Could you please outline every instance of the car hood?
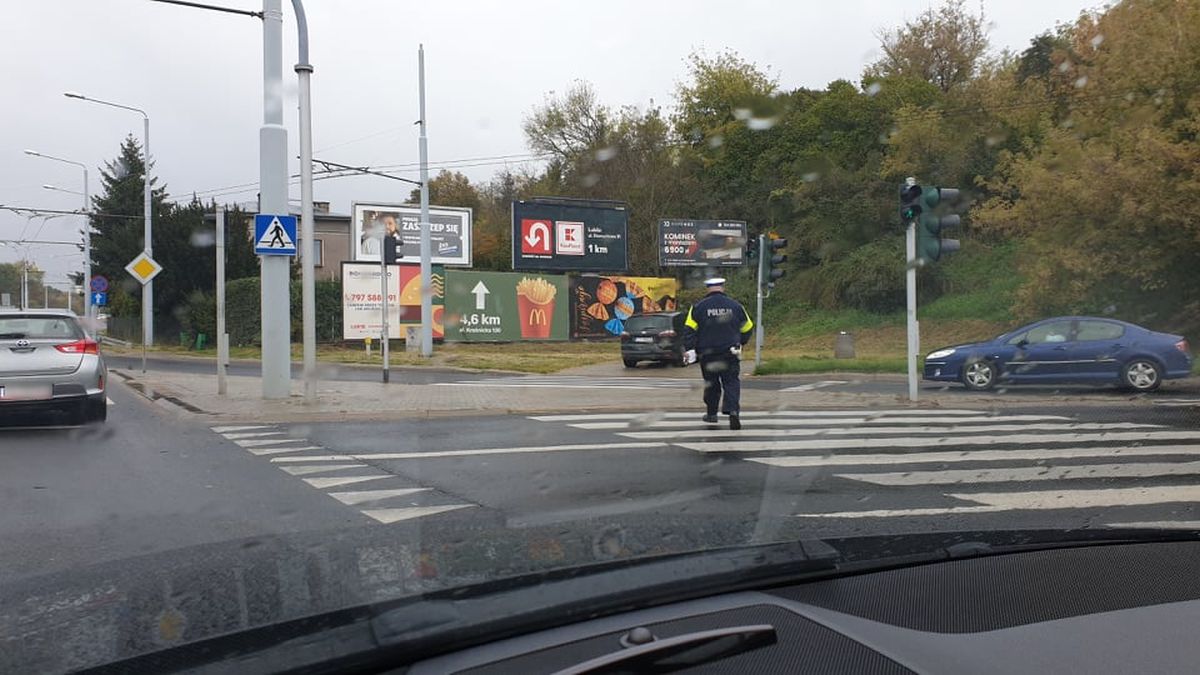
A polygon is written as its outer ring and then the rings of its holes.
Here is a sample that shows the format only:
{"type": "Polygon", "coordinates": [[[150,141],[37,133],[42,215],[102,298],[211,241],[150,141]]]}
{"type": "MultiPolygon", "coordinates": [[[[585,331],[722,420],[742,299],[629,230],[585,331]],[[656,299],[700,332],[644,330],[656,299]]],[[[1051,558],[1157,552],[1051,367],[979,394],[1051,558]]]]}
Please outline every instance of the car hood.
{"type": "MultiPolygon", "coordinates": [[[[230,635],[273,642],[281,625],[307,631],[366,622],[378,633],[381,624],[399,638],[455,627],[475,617],[468,600],[504,596],[511,602],[500,613],[510,615],[571,600],[594,612],[606,593],[632,592],[635,600],[649,605],[660,598],[651,585],[669,583],[692,593],[716,590],[716,585],[688,583],[783,559],[794,570],[829,569],[831,565],[966,548],[975,551],[979,541],[1018,543],[1058,540],[1069,535],[1056,531],[1005,533],[921,533],[816,540],[793,519],[756,522],[787,548],[766,553],[752,543],[754,523],[715,523],[708,516],[668,517],[649,515],[514,529],[485,528],[472,521],[440,525],[434,530],[387,526],[245,539],[198,546],[3,583],[0,596],[0,671],[35,672],[77,670],[160,651],[230,635]],[[429,612],[449,607],[450,615],[434,621],[429,612]],[[550,583],[576,583],[573,587],[547,591],[550,583]]],[[[214,656],[205,642],[195,646],[206,659],[214,656]]],[[[1108,536],[1094,529],[1087,536],[1108,536]]]]}
{"type": "Polygon", "coordinates": [[[968,352],[988,349],[996,347],[997,341],[987,341],[961,344],[937,348],[927,353],[931,354],[941,350],[952,349],[957,353],[962,352],[968,352]]]}

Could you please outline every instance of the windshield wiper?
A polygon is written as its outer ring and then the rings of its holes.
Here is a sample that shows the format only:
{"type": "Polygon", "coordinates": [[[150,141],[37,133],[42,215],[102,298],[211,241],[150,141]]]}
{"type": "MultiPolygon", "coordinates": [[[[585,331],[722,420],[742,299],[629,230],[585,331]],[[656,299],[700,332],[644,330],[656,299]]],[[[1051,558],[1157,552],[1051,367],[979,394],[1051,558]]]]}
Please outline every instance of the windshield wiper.
{"type": "Polygon", "coordinates": [[[27,333],[10,332],[12,333],[0,333],[0,339],[22,339],[26,337],[27,333]]]}

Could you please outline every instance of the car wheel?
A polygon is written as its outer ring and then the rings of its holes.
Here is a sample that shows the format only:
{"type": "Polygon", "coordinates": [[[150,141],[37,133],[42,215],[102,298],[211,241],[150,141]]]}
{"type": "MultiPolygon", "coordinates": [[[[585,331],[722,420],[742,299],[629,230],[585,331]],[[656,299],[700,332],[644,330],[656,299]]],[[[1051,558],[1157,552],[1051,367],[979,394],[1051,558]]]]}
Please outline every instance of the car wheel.
{"type": "Polygon", "coordinates": [[[995,385],[997,377],[997,368],[993,362],[986,360],[969,361],[964,367],[962,380],[967,389],[974,391],[987,391],[992,389],[995,385]]]}
{"type": "Polygon", "coordinates": [[[627,368],[636,368],[638,362],[635,360],[627,359],[623,359],[624,366],[627,368]]]}
{"type": "Polygon", "coordinates": [[[1162,382],[1161,370],[1158,364],[1146,359],[1138,359],[1127,364],[1122,371],[1122,384],[1124,388],[1140,392],[1148,392],[1157,389],[1162,382]]]}

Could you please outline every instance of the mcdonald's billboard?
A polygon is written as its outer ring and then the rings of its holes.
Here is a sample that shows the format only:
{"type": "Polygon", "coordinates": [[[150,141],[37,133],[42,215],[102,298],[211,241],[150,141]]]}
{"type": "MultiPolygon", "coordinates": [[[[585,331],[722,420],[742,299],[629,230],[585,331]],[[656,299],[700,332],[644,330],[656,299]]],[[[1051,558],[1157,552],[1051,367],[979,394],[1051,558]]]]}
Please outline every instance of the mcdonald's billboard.
{"type": "Polygon", "coordinates": [[[567,340],[570,305],[567,276],[529,273],[476,272],[448,268],[446,272],[444,325],[447,341],[567,340]]]}

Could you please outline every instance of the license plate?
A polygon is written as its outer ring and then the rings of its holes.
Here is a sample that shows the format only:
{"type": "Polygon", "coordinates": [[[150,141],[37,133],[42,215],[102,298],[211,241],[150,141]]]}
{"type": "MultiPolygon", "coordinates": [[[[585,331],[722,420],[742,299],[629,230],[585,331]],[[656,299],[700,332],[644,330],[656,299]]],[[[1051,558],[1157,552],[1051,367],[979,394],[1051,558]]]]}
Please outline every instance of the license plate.
{"type": "Polygon", "coordinates": [[[650,337],[635,337],[633,342],[642,343],[652,343],[654,338],[650,337]]]}

